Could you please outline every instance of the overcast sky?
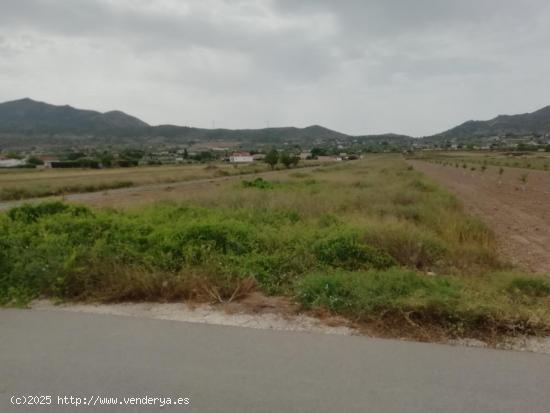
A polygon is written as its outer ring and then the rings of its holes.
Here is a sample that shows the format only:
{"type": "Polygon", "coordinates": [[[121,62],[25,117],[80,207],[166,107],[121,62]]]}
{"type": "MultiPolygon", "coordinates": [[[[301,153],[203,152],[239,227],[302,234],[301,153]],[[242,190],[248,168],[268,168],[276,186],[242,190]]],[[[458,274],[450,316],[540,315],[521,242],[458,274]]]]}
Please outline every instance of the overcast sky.
{"type": "Polygon", "coordinates": [[[0,0],[0,101],[29,97],[46,102],[100,110],[120,109],[153,124],[168,123],[206,127],[253,128],[269,126],[303,126],[318,124],[350,134],[394,132],[419,136],[439,132],[471,118],[486,119],[502,113],[524,113],[550,104],[550,1],[544,0],[150,0],[0,0]]]}

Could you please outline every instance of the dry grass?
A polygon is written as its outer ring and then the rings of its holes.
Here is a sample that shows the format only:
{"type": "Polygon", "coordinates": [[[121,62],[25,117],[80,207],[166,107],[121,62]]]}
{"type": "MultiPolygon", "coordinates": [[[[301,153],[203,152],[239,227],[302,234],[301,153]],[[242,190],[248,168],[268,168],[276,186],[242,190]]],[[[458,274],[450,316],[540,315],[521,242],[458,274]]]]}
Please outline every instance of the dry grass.
{"type": "Polygon", "coordinates": [[[247,295],[254,290],[293,297],[309,309],[323,308],[361,322],[388,322],[419,329],[438,329],[451,336],[474,335],[481,331],[534,334],[548,333],[550,324],[548,305],[550,287],[546,282],[517,273],[499,273],[504,268],[497,258],[494,236],[483,224],[466,214],[457,199],[408,167],[399,155],[370,156],[362,161],[328,165],[300,171],[282,171],[262,175],[270,185],[243,185],[237,177],[199,187],[203,190],[163,191],[173,202],[130,207],[123,210],[88,209],[60,204],[46,204],[17,209],[0,218],[0,297],[4,303],[25,302],[40,294],[72,299],[127,300],[164,300],[193,299],[227,303],[247,295]],[[541,285],[545,293],[537,295],[541,285]]]}
{"type": "Polygon", "coordinates": [[[426,160],[443,164],[462,167],[466,164],[468,168],[476,168],[481,170],[485,167],[489,165],[500,167],[508,167],[539,170],[550,170],[550,152],[540,152],[536,151],[522,152],[466,152],[454,151],[452,152],[437,151],[433,152],[425,152],[418,155],[418,159],[426,160]]]}
{"type": "MultiPolygon", "coordinates": [[[[174,166],[155,166],[93,170],[89,169],[60,169],[9,171],[0,172],[0,200],[25,199],[30,198],[73,193],[97,191],[111,188],[122,187],[119,183],[125,183],[124,187],[182,182],[226,176],[235,176],[263,172],[271,169],[265,164],[260,162],[246,165],[233,165],[225,163],[207,164],[197,164],[174,166]]],[[[308,166],[317,165],[317,163],[308,161],[302,163],[298,166],[308,166]]]]}

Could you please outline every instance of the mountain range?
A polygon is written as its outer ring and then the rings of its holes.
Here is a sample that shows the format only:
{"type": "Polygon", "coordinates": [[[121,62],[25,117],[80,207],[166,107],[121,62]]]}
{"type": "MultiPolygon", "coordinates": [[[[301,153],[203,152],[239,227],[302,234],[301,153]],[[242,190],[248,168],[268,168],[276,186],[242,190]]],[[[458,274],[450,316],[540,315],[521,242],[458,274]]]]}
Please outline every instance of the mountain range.
{"type": "Polygon", "coordinates": [[[550,133],[550,105],[534,112],[515,115],[500,115],[488,121],[477,121],[471,120],[439,134],[435,135],[429,138],[436,139],[460,139],[512,134],[519,135],[534,133],[543,135],[550,133]]]}
{"type": "Polygon", "coordinates": [[[104,113],[91,110],[81,110],[67,105],[58,106],[26,98],[0,104],[0,146],[19,144],[59,144],[79,142],[87,142],[91,139],[98,143],[125,144],[178,143],[218,141],[231,142],[239,142],[245,144],[268,144],[285,143],[308,145],[345,141],[355,141],[365,144],[409,145],[415,142],[434,142],[465,141],[481,137],[509,134],[550,133],[550,105],[535,112],[517,115],[501,115],[487,121],[469,121],[439,134],[423,138],[414,138],[404,135],[391,134],[351,136],[316,125],[303,128],[289,127],[233,130],[227,129],[204,129],[184,126],[166,125],[152,126],[137,118],[120,111],[111,111],[104,113]]]}
{"type": "Polygon", "coordinates": [[[17,139],[38,144],[47,142],[58,144],[93,138],[96,142],[107,143],[136,143],[141,144],[153,142],[173,143],[211,141],[261,142],[266,143],[288,142],[325,141],[348,138],[350,136],[316,125],[303,128],[289,127],[233,130],[227,129],[204,129],[184,126],[166,125],[152,126],[137,118],[120,111],[112,111],[104,113],[90,110],[83,110],[68,106],[57,106],[25,98],[0,104],[0,144],[8,142],[12,144],[17,139]]]}
{"type": "Polygon", "coordinates": [[[107,134],[120,131],[128,132],[141,130],[148,127],[148,124],[136,118],[119,111],[113,111],[102,113],[95,111],[77,109],[67,105],[63,106],[56,106],[27,98],[0,104],[0,133],[9,133],[26,135],[39,134],[107,134]]]}

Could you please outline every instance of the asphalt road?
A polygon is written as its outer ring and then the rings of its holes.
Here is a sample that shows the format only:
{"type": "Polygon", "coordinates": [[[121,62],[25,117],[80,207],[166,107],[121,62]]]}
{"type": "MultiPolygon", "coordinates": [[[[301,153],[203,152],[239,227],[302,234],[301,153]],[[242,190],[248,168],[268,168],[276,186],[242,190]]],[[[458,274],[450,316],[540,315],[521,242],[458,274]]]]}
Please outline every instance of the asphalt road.
{"type": "Polygon", "coordinates": [[[499,412],[550,412],[550,357],[545,355],[447,346],[343,336],[260,330],[93,314],[0,309],[0,412],[39,412],[90,411],[113,412],[185,411],[204,412],[499,412]],[[190,398],[190,404],[176,407],[134,406],[119,405],[115,407],[57,406],[57,396],[70,396],[93,399],[97,396],[129,397],[164,396],[190,398]],[[9,403],[12,395],[53,395],[52,406],[14,406],[9,403]]]}

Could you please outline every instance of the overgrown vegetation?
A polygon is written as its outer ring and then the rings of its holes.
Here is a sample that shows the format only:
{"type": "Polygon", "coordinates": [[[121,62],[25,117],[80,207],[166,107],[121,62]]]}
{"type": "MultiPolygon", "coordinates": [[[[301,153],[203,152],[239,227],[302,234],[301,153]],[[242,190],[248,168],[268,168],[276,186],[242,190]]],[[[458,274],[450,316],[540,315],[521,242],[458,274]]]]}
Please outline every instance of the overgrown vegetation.
{"type": "Polygon", "coordinates": [[[242,182],[242,186],[246,188],[270,189],[271,189],[275,186],[273,184],[267,181],[260,177],[258,177],[251,181],[243,180],[242,182]]]}
{"type": "Polygon", "coordinates": [[[267,293],[293,296],[307,308],[325,308],[361,322],[391,316],[414,325],[433,325],[457,336],[490,330],[508,333],[549,333],[550,283],[546,279],[501,271],[506,268],[496,258],[493,235],[483,224],[465,214],[456,199],[425,179],[396,156],[385,156],[354,163],[328,165],[306,173],[294,173],[277,181],[267,181],[261,178],[221,187],[216,195],[181,203],[161,203],[129,210],[97,210],[60,203],[49,203],[15,208],[0,216],[0,302],[5,305],[24,304],[39,295],[64,299],[122,300],[172,300],[184,298],[223,301],[235,299],[255,288],[267,293]]]}
{"type": "MultiPolygon", "coordinates": [[[[70,169],[53,169],[37,171],[0,171],[0,201],[7,201],[88,192],[92,192],[133,186],[180,182],[218,177],[248,175],[272,170],[264,162],[239,165],[223,163],[211,164],[206,166],[197,164],[191,165],[166,166],[88,170],[70,169]]],[[[297,168],[306,168],[320,164],[314,161],[308,161],[293,166],[297,168]]],[[[273,169],[285,169],[284,165],[273,165],[273,169]]]]}
{"type": "Polygon", "coordinates": [[[94,184],[79,184],[55,187],[54,189],[46,187],[27,188],[11,187],[0,189],[0,200],[18,200],[39,197],[57,196],[62,195],[75,193],[92,192],[114,189],[126,188],[134,186],[133,182],[129,181],[117,181],[113,182],[106,182],[94,184]]]}
{"type": "Polygon", "coordinates": [[[489,333],[498,334],[550,334],[548,307],[550,282],[541,278],[536,279],[521,275],[497,274],[466,278],[447,276],[428,277],[410,270],[393,268],[388,271],[313,273],[298,281],[296,292],[298,299],[307,307],[325,307],[335,312],[359,321],[371,322],[383,319],[392,321],[399,320],[417,327],[424,326],[434,326],[444,330],[448,336],[472,336],[489,333]]]}

